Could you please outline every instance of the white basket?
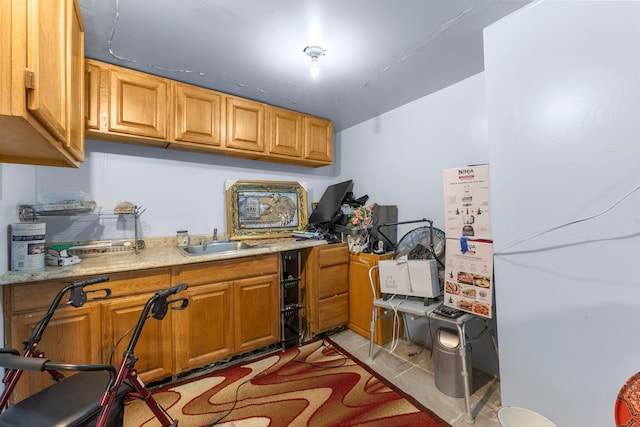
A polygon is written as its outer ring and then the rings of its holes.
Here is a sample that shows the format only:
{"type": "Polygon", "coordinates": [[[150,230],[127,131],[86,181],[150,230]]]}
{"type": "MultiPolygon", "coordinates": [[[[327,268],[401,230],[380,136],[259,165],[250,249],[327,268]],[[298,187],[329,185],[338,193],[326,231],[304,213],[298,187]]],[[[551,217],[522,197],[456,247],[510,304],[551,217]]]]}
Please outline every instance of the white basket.
{"type": "Polygon", "coordinates": [[[132,254],[134,251],[134,246],[130,244],[128,245],[113,245],[111,242],[99,243],[88,245],[70,247],[67,251],[69,254],[78,256],[82,258],[101,255],[113,255],[132,254]]]}

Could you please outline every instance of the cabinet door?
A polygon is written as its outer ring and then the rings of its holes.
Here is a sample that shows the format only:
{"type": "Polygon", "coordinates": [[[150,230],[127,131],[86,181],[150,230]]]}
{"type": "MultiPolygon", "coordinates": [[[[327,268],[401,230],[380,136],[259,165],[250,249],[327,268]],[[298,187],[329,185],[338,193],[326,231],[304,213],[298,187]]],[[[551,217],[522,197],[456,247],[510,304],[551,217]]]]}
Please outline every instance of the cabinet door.
{"type": "Polygon", "coordinates": [[[184,84],[176,83],[174,87],[173,97],[174,119],[173,123],[175,140],[219,147],[222,143],[221,110],[223,98],[222,94],[213,91],[184,84]]]}
{"type": "Polygon", "coordinates": [[[184,310],[173,313],[176,341],[181,344],[174,347],[176,354],[176,372],[182,372],[209,364],[234,354],[234,330],[232,304],[232,290],[230,282],[191,286],[187,290],[190,305],[184,310]]]}
{"type": "MultiPolygon", "coordinates": [[[[361,254],[350,254],[349,271],[349,329],[367,338],[370,336],[370,328],[373,305],[373,295],[369,278],[369,271],[372,267],[377,266],[380,259],[392,259],[392,253],[380,255],[361,253],[361,254]]],[[[389,317],[384,319],[378,319],[376,323],[374,339],[377,344],[381,345],[391,340],[392,334],[393,319],[389,317]]],[[[379,274],[378,269],[374,269],[371,274],[376,292],[376,296],[380,296],[379,274]]],[[[379,314],[383,313],[379,308],[379,314]]]]}
{"type": "Polygon", "coordinates": [[[302,114],[292,111],[269,106],[269,153],[272,154],[296,158],[301,158],[302,154],[303,134],[303,118],[302,114]]]}
{"type": "Polygon", "coordinates": [[[236,353],[255,349],[279,341],[279,276],[274,274],[240,280],[234,283],[234,312],[236,336],[235,349],[236,353]]]}
{"type": "Polygon", "coordinates": [[[333,126],[332,121],[309,116],[305,116],[304,124],[305,136],[305,151],[304,158],[310,160],[328,164],[332,163],[333,147],[333,126]]]}
{"type": "Polygon", "coordinates": [[[227,97],[226,108],[226,137],[225,146],[229,149],[239,150],[250,153],[256,156],[264,154],[265,150],[265,123],[266,105],[258,102],[243,99],[235,97],[227,97]]]}
{"type": "MultiPolygon", "coordinates": [[[[140,377],[146,382],[151,380],[164,378],[173,375],[172,350],[173,342],[171,323],[172,310],[169,310],[164,320],[158,320],[152,317],[148,318],[134,352],[137,359],[136,368],[140,377]]],[[[116,298],[103,303],[102,316],[103,348],[103,362],[116,365],[120,362],[122,355],[128,344],[131,334],[131,330],[135,325],[145,304],[152,294],[144,294],[133,297],[116,298]]]]}
{"type": "Polygon", "coordinates": [[[100,91],[101,69],[100,67],[87,60],[84,67],[84,107],[85,129],[100,129],[100,108],[100,91]]]}
{"type": "Polygon", "coordinates": [[[168,80],[147,74],[130,71],[120,68],[111,68],[109,72],[110,89],[109,132],[119,132],[144,137],[166,139],[168,80]]]}
{"type": "MultiPolygon", "coordinates": [[[[79,308],[59,308],[50,322],[38,347],[39,350],[45,353],[46,357],[54,361],[74,363],[101,363],[101,356],[100,352],[102,336],[100,332],[100,307],[96,304],[88,304],[79,308]]],[[[11,332],[12,340],[8,343],[11,348],[22,350],[21,342],[27,339],[31,333],[35,324],[44,316],[46,310],[37,310],[32,312],[11,316],[11,332]]],[[[12,401],[16,402],[50,385],[52,381],[47,373],[25,373],[21,378],[12,396],[12,401]]]]}
{"type": "Polygon", "coordinates": [[[27,25],[28,30],[27,41],[27,107],[54,137],[63,144],[67,143],[69,118],[67,108],[69,104],[67,86],[69,79],[68,73],[67,16],[67,5],[71,1],[28,0],[27,25]]]}
{"type": "Polygon", "coordinates": [[[65,146],[67,150],[77,161],[84,161],[84,127],[85,115],[83,110],[84,104],[84,87],[83,83],[84,71],[84,34],[81,13],[77,1],[70,1],[68,7],[68,20],[69,24],[68,28],[69,34],[68,38],[69,52],[68,59],[69,77],[67,82],[69,90],[69,98],[68,109],[69,113],[67,142],[65,146]]]}

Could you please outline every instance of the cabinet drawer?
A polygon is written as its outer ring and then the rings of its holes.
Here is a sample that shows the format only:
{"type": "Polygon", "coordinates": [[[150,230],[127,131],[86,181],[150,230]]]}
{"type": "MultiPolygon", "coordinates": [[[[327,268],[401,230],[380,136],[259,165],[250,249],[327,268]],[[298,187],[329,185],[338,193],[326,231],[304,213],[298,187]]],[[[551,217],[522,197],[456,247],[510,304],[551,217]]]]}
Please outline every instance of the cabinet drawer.
{"type": "MultiPolygon", "coordinates": [[[[170,282],[170,268],[158,268],[143,271],[106,274],[110,280],[106,282],[90,286],[85,290],[108,288],[112,291],[112,298],[122,296],[154,291],[165,288],[170,282]]],[[[68,284],[91,278],[97,277],[102,275],[78,277],[12,285],[8,290],[11,309],[12,313],[16,313],[35,309],[48,307],[59,290],[68,284]]],[[[63,305],[68,299],[69,293],[62,300],[63,305]]],[[[88,298],[101,295],[93,295],[89,294],[88,298]]],[[[5,290],[5,299],[7,295],[5,290]]]]}
{"type": "Polygon", "coordinates": [[[342,264],[338,265],[335,265],[323,268],[319,275],[318,282],[318,298],[324,298],[347,292],[348,292],[348,264],[342,264]]]}
{"type": "Polygon", "coordinates": [[[322,299],[318,302],[318,327],[315,329],[319,332],[323,331],[347,324],[349,320],[348,309],[348,294],[345,293],[322,299]]]}
{"type": "Polygon", "coordinates": [[[278,273],[279,263],[279,258],[277,254],[258,257],[252,257],[244,259],[236,259],[216,261],[207,263],[187,265],[180,267],[180,281],[185,282],[191,286],[206,283],[217,283],[229,280],[234,280],[249,277],[261,276],[278,273]]]}
{"type": "Polygon", "coordinates": [[[349,253],[347,244],[337,244],[322,247],[318,254],[318,267],[323,268],[329,266],[340,264],[348,264],[349,260],[349,253]]]}

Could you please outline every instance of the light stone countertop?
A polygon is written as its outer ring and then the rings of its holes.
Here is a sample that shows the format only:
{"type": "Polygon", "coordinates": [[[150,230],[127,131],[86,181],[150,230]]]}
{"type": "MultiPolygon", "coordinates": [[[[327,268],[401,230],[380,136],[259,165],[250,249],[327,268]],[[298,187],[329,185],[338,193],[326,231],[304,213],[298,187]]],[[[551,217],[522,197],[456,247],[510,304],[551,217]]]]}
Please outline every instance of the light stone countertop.
{"type": "Polygon", "coordinates": [[[239,251],[214,254],[191,256],[184,255],[174,246],[161,245],[148,247],[139,251],[125,254],[105,254],[82,258],[81,262],[72,266],[62,267],[48,266],[44,268],[35,270],[9,271],[0,276],[0,285],[87,276],[172,266],[219,260],[247,257],[313,247],[328,244],[323,240],[309,240],[294,240],[272,241],[239,251]]]}

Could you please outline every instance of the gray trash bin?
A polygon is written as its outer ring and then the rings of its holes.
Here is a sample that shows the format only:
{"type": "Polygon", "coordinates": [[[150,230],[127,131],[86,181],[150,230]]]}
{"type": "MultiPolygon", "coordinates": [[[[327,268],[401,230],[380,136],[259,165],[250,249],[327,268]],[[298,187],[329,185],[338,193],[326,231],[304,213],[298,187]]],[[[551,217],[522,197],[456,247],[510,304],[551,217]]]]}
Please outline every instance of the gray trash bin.
{"type": "MultiPolygon", "coordinates": [[[[460,340],[457,331],[450,329],[440,327],[437,332],[434,347],[434,359],[435,381],[436,387],[443,393],[452,397],[460,398],[464,397],[464,379],[462,375],[462,359],[460,356],[460,340]]],[[[470,382],[470,392],[472,389],[471,346],[467,343],[466,348],[466,361],[470,382]]]]}

